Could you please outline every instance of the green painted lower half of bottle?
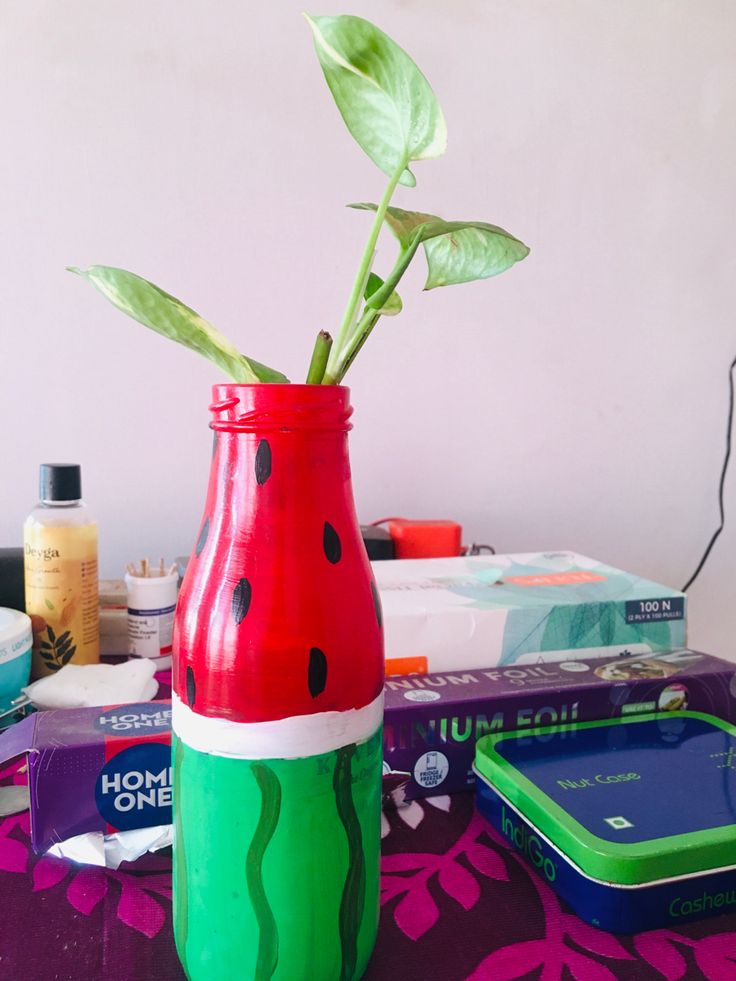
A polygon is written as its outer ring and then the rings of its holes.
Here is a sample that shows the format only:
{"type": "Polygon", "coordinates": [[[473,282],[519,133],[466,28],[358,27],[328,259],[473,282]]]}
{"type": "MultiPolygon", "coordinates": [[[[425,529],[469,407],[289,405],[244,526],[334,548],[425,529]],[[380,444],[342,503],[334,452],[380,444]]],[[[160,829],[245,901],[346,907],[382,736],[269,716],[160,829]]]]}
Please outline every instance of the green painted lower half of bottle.
{"type": "Polygon", "coordinates": [[[368,740],[319,755],[297,759],[245,760],[198,752],[173,735],[174,783],[174,930],[178,954],[190,981],[229,981],[236,978],[264,981],[353,981],[362,976],[373,948],[378,927],[382,735],[380,727],[368,740]]]}

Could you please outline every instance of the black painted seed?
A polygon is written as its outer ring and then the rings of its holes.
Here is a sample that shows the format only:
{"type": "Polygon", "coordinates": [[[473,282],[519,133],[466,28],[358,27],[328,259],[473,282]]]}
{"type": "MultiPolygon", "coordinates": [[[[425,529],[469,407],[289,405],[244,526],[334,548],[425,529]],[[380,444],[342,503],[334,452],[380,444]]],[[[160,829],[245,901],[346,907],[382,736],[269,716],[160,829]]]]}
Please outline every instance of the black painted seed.
{"type": "Polygon", "coordinates": [[[232,600],[232,613],[235,620],[236,624],[240,625],[245,617],[251,604],[252,592],[251,586],[247,578],[241,578],[234,590],[232,600]]]}
{"type": "Polygon", "coordinates": [[[208,536],[210,524],[209,515],[205,520],[195,547],[195,553],[196,557],[199,557],[206,543],[208,536]]]}
{"type": "Polygon", "coordinates": [[[186,669],[186,689],[187,701],[190,707],[194,706],[196,694],[196,685],[192,667],[188,665],[186,669]]]}
{"type": "Polygon", "coordinates": [[[376,614],[379,627],[382,628],[383,624],[382,608],[379,594],[375,582],[371,579],[371,590],[376,614]]]}
{"type": "Polygon", "coordinates": [[[313,647],[310,652],[308,671],[308,686],[313,699],[323,692],[326,686],[327,676],[327,659],[323,651],[317,647],[313,647]]]}
{"type": "Polygon", "coordinates": [[[213,436],[212,457],[213,459],[215,455],[217,450],[218,444],[218,435],[219,435],[217,430],[215,430],[213,436]]]}
{"type": "Polygon", "coordinates": [[[255,459],[255,474],[256,480],[259,485],[264,485],[271,475],[272,463],[271,449],[269,442],[265,439],[261,439],[258,446],[255,459]]]}
{"type": "Polygon", "coordinates": [[[338,534],[334,528],[329,522],[325,522],[323,534],[323,546],[325,555],[330,563],[335,564],[339,562],[341,558],[341,543],[338,534]]]}

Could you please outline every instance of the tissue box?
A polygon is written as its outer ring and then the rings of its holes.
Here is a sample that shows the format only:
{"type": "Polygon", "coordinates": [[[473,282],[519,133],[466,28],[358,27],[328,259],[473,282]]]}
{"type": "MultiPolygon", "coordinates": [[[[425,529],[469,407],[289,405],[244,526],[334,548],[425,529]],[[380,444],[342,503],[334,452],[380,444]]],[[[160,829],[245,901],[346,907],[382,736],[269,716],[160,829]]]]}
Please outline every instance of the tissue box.
{"type": "Polygon", "coordinates": [[[387,673],[437,672],[564,659],[572,653],[582,658],[623,653],[642,654],[685,647],[686,598],[685,594],[572,552],[549,552],[512,555],[375,562],[373,568],[383,607],[387,673]]]}
{"type": "Polygon", "coordinates": [[[55,843],[77,835],[94,831],[108,833],[171,823],[171,703],[161,701],[100,708],[69,709],[39,712],[16,724],[0,736],[0,765],[27,753],[31,814],[31,838],[34,851],[41,854],[55,843]]]}
{"type": "Polygon", "coordinates": [[[712,656],[685,649],[656,657],[621,657],[611,660],[574,661],[387,679],[385,689],[384,746],[386,801],[401,804],[403,800],[466,790],[475,783],[472,769],[476,740],[487,734],[513,730],[521,731],[539,726],[602,720],[654,712],[666,713],[686,709],[709,713],[730,722],[736,722],[736,665],[712,656]]]}

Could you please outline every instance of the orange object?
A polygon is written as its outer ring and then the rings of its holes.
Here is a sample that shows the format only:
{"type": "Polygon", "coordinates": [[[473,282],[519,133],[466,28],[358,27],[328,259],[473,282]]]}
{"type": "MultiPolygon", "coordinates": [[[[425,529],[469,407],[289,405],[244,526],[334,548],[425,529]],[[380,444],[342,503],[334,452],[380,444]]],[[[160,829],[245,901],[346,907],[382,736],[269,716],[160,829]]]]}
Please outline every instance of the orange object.
{"type": "Polygon", "coordinates": [[[385,669],[386,675],[395,675],[428,674],[428,669],[427,658],[423,656],[415,656],[411,657],[387,658],[385,662],[385,669]]]}
{"type": "Polygon", "coordinates": [[[396,559],[448,557],[461,555],[461,540],[462,528],[458,523],[448,520],[411,520],[400,518],[388,519],[388,529],[395,545],[396,559]]]}

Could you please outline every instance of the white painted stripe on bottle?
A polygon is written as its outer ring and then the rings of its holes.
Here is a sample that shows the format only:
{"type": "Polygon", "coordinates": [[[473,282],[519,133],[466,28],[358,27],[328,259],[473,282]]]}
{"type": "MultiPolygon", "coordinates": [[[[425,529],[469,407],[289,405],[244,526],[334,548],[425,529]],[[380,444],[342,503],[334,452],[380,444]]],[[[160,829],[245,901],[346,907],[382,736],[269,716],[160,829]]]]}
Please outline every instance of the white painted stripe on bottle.
{"type": "Polygon", "coordinates": [[[204,716],[193,711],[172,692],[172,727],[178,738],[191,748],[204,753],[241,759],[294,759],[327,753],[349,744],[363,742],[371,736],[382,723],[384,695],[383,691],[373,702],[360,708],[343,711],[332,711],[290,717],[280,720],[246,723],[204,716]]]}

